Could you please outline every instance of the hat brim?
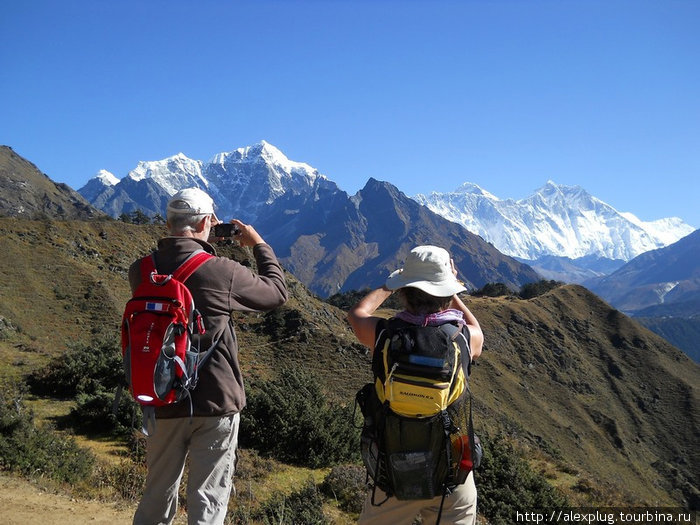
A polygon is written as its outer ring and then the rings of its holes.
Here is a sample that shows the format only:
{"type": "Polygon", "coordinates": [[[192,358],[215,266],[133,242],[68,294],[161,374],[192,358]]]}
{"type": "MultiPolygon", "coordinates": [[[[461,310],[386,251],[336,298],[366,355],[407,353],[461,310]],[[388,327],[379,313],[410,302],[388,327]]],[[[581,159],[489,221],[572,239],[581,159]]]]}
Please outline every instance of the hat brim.
{"type": "Polygon", "coordinates": [[[412,287],[417,288],[435,297],[448,297],[467,290],[462,283],[455,278],[454,280],[432,281],[418,280],[405,277],[403,270],[399,269],[390,274],[385,284],[386,288],[390,290],[395,290],[406,287],[412,287]]]}

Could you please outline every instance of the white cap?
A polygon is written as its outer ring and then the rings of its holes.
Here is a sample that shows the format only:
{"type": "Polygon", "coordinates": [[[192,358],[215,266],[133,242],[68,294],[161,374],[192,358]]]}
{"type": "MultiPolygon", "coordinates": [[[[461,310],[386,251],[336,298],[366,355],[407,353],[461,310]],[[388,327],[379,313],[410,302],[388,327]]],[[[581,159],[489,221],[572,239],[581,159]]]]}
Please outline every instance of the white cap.
{"type": "Polygon", "coordinates": [[[410,251],[403,268],[392,272],[386,282],[386,287],[392,291],[404,287],[412,287],[417,288],[435,297],[448,297],[466,290],[464,286],[456,277],[453,272],[450,255],[445,249],[434,246],[419,246],[410,251]]]}
{"type": "Polygon", "coordinates": [[[198,188],[194,187],[181,190],[173,195],[170,199],[167,206],[167,215],[174,214],[185,214],[192,215],[209,214],[213,215],[216,222],[219,221],[214,212],[214,203],[212,198],[205,192],[198,188]]]}

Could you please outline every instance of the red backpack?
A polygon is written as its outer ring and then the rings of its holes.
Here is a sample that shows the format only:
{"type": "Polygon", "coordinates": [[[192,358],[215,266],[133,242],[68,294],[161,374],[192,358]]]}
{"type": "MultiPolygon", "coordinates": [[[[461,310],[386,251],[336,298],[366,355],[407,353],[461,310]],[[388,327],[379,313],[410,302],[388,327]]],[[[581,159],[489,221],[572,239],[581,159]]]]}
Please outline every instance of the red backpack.
{"type": "Polygon", "coordinates": [[[148,434],[147,421],[155,419],[154,407],[169,405],[184,399],[197,384],[198,370],[218,343],[218,338],[205,353],[192,346],[192,335],[205,333],[201,315],[196,309],[190,292],[184,283],[200,265],[215,256],[198,249],[170,275],[158,274],[153,255],[140,259],[141,281],[125,308],[121,330],[123,362],[127,381],[133,397],[144,409],[144,433],[148,434]]]}

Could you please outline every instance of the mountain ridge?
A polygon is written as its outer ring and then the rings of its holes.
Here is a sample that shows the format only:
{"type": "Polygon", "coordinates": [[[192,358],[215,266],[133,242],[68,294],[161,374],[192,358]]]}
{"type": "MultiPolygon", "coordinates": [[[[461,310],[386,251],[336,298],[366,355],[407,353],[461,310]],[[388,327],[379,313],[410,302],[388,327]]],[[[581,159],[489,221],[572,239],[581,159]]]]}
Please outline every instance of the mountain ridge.
{"type": "MultiPolygon", "coordinates": [[[[466,182],[450,193],[433,192],[428,196],[419,194],[413,198],[450,221],[456,222],[494,245],[504,254],[532,267],[544,278],[579,283],[610,273],[640,253],[670,244],[692,231],[692,227],[676,217],[644,222],[629,212],[619,212],[611,206],[591,195],[580,186],[563,186],[549,180],[531,196],[519,200],[509,199],[502,200],[474,183],[466,182]]],[[[187,185],[195,185],[209,192],[220,207],[220,215],[226,218],[235,216],[254,224],[266,206],[287,192],[305,193],[314,185],[317,177],[340,192],[335,183],[308,164],[290,160],[279,149],[264,140],[259,143],[214,155],[207,162],[199,161],[202,170],[173,169],[173,177],[180,182],[149,185],[141,177],[141,186],[125,183],[123,189],[113,185],[113,180],[100,181],[99,174],[79,190],[97,207],[115,217],[139,209],[149,215],[162,214],[164,197],[158,192],[169,194],[187,185]],[[266,177],[253,174],[263,168],[267,171],[266,177]]],[[[125,178],[135,176],[134,169],[125,178]]],[[[148,165],[154,165],[161,161],[153,161],[148,165]]]]}
{"type": "Polygon", "coordinates": [[[327,296],[340,291],[381,285],[380,272],[400,267],[409,249],[418,244],[441,244],[452,252],[463,279],[477,288],[489,281],[503,282],[515,289],[540,277],[528,266],[503,255],[478,237],[424,208],[392,186],[372,178],[356,195],[350,196],[329,179],[307,164],[289,160],[281,151],[264,141],[255,145],[216,155],[205,164],[193,163],[181,157],[143,164],[114,186],[95,178],[80,190],[90,194],[93,202],[114,216],[133,208],[139,208],[147,214],[164,214],[168,196],[181,187],[193,185],[208,191],[214,200],[219,218],[235,217],[252,224],[277,251],[283,264],[316,293],[327,296]],[[103,183],[103,193],[93,190],[103,183]]]}
{"type": "Polygon", "coordinates": [[[444,217],[463,225],[493,244],[502,252],[530,264],[543,275],[550,278],[562,277],[570,282],[581,282],[600,274],[588,264],[591,257],[606,259],[618,267],[641,253],[668,245],[694,230],[679,218],[666,218],[645,223],[629,212],[621,213],[608,204],[590,194],[580,186],[563,186],[550,180],[531,195],[519,200],[501,199],[472,183],[464,183],[453,192],[445,193],[434,192],[429,195],[416,194],[415,199],[444,217]],[[576,269],[558,274],[551,266],[552,256],[564,259],[576,269]]]}
{"type": "Polygon", "coordinates": [[[607,276],[586,281],[584,285],[617,308],[636,318],[640,322],[684,351],[696,361],[700,362],[700,291],[700,229],[668,246],[641,254],[607,276]]]}
{"type": "Polygon", "coordinates": [[[56,217],[66,219],[86,219],[104,217],[103,213],[94,207],[81,195],[65,184],[55,182],[42,172],[32,163],[19,155],[9,146],[0,146],[0,214],[25,218],[56,217]]]}

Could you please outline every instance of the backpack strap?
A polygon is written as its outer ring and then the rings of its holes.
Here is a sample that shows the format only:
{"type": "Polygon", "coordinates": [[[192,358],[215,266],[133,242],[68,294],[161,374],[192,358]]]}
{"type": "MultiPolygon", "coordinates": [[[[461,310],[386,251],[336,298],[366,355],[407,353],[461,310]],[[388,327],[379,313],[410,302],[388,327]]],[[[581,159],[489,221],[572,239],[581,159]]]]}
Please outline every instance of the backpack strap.
{"type": "Polygon", "coordinates": [[[461,361],[466,381],[468,387],[469,378],[471,371],[471,349],[469,343],[469,331],[465,324],[465,326],[461,328],[450,322],[440,325],[440,328],[448,334],[452,341],[462,341],[464,344],[459,346],[466,350],[466,357],[463,351],[461,357],[461,361]],[[465,329],[467,331],[467,335],[463,334],[465,329]]]}
{"type": "Polygon", "coordinates": [[[194,251],[172,274],[173,277],[183,283],[206,261],[214,257],[214,255],[208,253],[202,249],[194,251]]]}
{"type": "Polygon", "coordinates": [[[141,282],[147,282],[152,272],[156,271],[155,260],[155,254],[153,254],[146,256],[142,258],[140,264],[141,278],[141,282]]]}
{"type": "MultiPolygon", "coordinates": [[[[202,264],[215,256],[202,249],[200,249],[191,253],[185,260],[172,274],[173,277],[181,282],[186,281],[198,268],[202,264]]],[[[153,253],[142,258],[140,264],[141,280],[145,281],[149,279],[152,272],[157,271],[156,258],[155,251],[153,253]]]]}

